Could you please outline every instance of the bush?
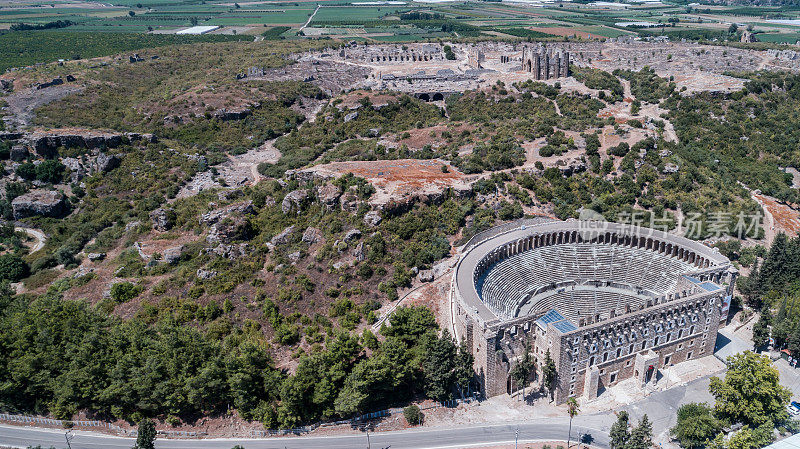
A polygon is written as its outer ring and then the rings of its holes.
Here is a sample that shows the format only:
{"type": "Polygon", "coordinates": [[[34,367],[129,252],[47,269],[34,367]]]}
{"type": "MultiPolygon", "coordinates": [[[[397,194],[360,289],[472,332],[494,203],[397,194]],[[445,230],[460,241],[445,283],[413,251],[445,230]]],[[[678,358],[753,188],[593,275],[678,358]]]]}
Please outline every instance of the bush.
{"type": "Polygon", "coordinates": [[[0,280],[6,280],[15,282],[27,277],[30,271],[28,264],[18,256],[11,254],[7,254],[0,256],[0,280]]]}
{"type": "Polygon", "coordinates": [[[403,413],[406,420],[409,424],[414,426],[422,423],[423,415],[420,409],[417,405],[412,404],[404,408],[403,413]]]}
{"type": "Polygon", "coordinates": [[[139,295],[143,290],[141,286],[128,282],[120,282],[112,285],[110,294],[112,299],[118,303],[124,303],[129,301],[139,295]]]}
{"type": "Polygon", "coordinates": [[[46,160],[35,167],[36,180],[37,179],[41,181],[54,184],[61,182],[66,168],[65,166],[56,160],[46,160]]]}

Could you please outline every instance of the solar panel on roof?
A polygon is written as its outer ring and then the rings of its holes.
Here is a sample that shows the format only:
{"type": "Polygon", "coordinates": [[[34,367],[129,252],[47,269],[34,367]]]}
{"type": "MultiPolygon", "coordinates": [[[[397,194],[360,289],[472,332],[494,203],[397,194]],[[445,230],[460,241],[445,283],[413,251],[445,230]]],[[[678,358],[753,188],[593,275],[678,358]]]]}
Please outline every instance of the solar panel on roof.
{"type": "Polygon", "coordinates": [[[554,322],[560,321],[566,318],[554,309],[550,309],[547,313],[537,320],[537,323],[541,324],[544,328],[548,324],[554,322]]]}
{"type": "Polygon", "coordinates": [[[703,282],[700,286],[707,291],[714,291],[719,290],[722,288],[720,286],[714,283],[710,282],[703,282]]]}
{"type": "Polygon", "coordinates": [[[569,321],[565,320],[564,320],[554,323],[553,324],[554,328],[558,330],[559,332],[564,333],[568,333],[578,328],[574,325],[574,324],[569,321]]]}

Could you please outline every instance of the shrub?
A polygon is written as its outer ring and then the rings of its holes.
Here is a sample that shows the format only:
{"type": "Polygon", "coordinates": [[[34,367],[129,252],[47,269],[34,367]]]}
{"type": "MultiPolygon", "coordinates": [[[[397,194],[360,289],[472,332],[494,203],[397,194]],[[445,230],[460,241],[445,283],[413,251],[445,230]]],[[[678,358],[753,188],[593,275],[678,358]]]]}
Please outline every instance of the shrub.
{"type": "Polygon", "coordinates": [[[414,426],[422,423],[423,415],[420,409],[417,405],[412,404],[404,408],[403,413],[406,420],[409,424],[414,426]]]}
{"type": "Polygon", "coordinates": [[[139,295],[143,290],[141,286],[128,282],[120,282],[112,285],[110,294],[112,299],[118,303],[124,303],[129,301],[139,295]]]}
{"type": "Polygon", "coordinates": [[[46,160],[35,167],[35,175],[37,179],[43,182],[51,183],[55,184],[61,182],[66,168],[65,166],[56,160],[46,160]]]}
{"type": "Polygon", "coordinates": [[[1,256],[0,257],[0,280],[6,280],[15,282],[27,277],[30,271],[29,267],[26,262],[16,255],[10,254],[6,254],[1,256]]]}

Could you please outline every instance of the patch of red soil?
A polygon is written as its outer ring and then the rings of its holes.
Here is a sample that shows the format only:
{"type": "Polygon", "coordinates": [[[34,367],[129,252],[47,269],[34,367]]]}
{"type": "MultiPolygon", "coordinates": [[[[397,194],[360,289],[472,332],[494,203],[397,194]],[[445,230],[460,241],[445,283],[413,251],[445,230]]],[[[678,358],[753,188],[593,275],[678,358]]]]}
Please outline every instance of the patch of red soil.
{"type": "Polygon", "coordinates": [[[758,200],[762,202],[773,217],[775,222],[776,231],[782,231],[790,236],[796,236],[800,230],[800,212],[785,204],[778,202],[773,198],[762,195],[755,195],[758,200]]]}

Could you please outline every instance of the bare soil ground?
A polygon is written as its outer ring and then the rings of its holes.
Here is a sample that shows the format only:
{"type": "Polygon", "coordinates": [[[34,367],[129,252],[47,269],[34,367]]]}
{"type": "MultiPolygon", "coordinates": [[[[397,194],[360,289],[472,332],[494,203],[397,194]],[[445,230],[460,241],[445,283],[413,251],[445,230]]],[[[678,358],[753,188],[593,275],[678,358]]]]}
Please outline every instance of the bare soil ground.
{"type": "Polygon", "coordinates": [[[753,195],[761,205],[767,209],[773,218],[774,222],[774,229],[772,233],[783,232],[790,236],[796,236],[800,230],[800,212],[788,205],[779,202],[773,198],[759,194],[753,195]]]}
{"type": "Polygon", "coordinates": [[[34,110],[51,102],[59,100],[71,94],[79,92],[85,89],[81,86],[70,84],[64,84],[53,86],[39,90],[31,89],[26,89],[12,93],[4,98],[8,105],[3,119],[8,129],[16,129],[25,127],[31,124],[34,118],[34,110]]]}
{"type": "Polygon", "coordinates": [[[465,185],[465,176],[445,161],[431,160],[402,159],[397,160],[338,162],[315,166],[305,170],[322,175],[341,175],[349,172],[366,179],[378,190],[369,202],[375,204],[384,204],[392,200],[399,200],[414,194],[424,194],[439,193],[450,187],[465,185]],[[442,166],[447,166],[447,172],[442,172],[442,166]]]}

